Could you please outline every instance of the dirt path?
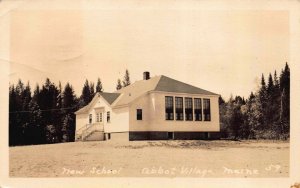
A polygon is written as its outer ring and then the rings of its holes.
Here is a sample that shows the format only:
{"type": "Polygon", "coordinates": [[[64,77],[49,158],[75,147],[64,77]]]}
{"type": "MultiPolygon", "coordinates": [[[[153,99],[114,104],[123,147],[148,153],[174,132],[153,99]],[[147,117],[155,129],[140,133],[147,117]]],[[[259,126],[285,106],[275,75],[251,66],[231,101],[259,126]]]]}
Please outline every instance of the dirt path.
{"type": "Polygon", "coordinates": [[[110,142],[82,142],[34,146],[10,147],[10,176],[15,177],[63,177],[68,176],[85,177],[89,176],[110,177],[150,177],[154,176],[165,177],[288,177],[289,173],[289,143],[282,142],[248,141],[239,142],[227,141],[139,141],[135,142],[118,143],[110,142]]]}

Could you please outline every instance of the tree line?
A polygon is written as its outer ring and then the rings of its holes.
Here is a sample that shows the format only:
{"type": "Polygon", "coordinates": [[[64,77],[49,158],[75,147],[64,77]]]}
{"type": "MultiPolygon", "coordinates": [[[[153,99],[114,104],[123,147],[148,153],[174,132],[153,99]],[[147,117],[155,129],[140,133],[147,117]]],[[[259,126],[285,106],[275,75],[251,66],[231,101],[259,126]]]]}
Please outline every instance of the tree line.
{"type": "Polygon", "coordinates": [[[240,139],[288,139],[290,134],[290,69],[287,63],[281,71],[279,79],[275,70],[274,74],[269,73],[267,84],[264,75],[262,74],[259,90],[255,93],[251,92],[250,96],[246,99],[239,96],[232,97],[226,102],[220,97],[219,101],[221,129],[221,137],[225,138],[240,139]]]}
{"type": "MultiPolygon", "coordinates": [[[[60,82],[57,86],[47,78],[42,86],[36,85],[32,93],[29,82],[25,85],[20,79],[16,85],[10,83],[9,90],[9,146],[37,144],[44,144],[74,141],[75,131],[75,116],[74,112],[86,105],[90,102],[96,93],[104,91],[100,77],[97,80],[96,85],[92,82],[85,80],[80,97],[76,96],[72,85],[68,82],[63,88],[60,82]]],[[[231,96],[227,103],[220,96],[219,101],[220,112],[221,138],[240,139],[288,139],[290,126],[290,69],[287,63],[278,78],[276,70],[273,75],[270,72],[267,83],[263,74],[262,74],[260,86],[259,90],[254,93],[252,91],[247,100],[240,96],[231,96]]],[[[122,81],[117,79],[116,89],[118,90],[131,84],[129,72],[127,69],[122,81]]]]}
{"type": "MultiPolygon", "coordinates": [[[[72,142],[75,138],[75,122],[76,120],[74,112],[86,105],[91,101],[96,93],[104,91],[100,77],[97,79],[96,86],[93,82],[89,82],[86,78],[81,94],[78,98],[75,94],[73,86],[68,81],[63,88],[60,81],[58,85],[56,85],[47,78],[41,87],[37,84],[32,93],[29,82],[25,85],[20,78],[16,85],[12,84],[9,85],[9,146],[39,144],[46,144],[64,142],[72,142]]],[[[117,90],[130,85],[130,80],[129,71],[126,70],[122,85],[118,87],[119,78],[117,82],[117,90]]]]}

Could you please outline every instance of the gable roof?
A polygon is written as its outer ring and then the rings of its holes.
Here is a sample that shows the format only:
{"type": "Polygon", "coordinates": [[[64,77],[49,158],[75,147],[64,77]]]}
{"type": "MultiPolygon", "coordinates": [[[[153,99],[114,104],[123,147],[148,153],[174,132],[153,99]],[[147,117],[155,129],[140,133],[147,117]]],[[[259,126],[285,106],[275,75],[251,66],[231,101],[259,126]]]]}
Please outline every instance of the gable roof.
{"type": "Polygon", "coordinates": [[[122,88],[122,89],[115,91],[118,93],[122,93],[122,94],[116,103],[115,106],[127,105],[128,104],[139,97],[145,93],[149,91],[153,91],[157,85],[160,79],[160,76],[156,76],[148,80],[143,80],[137,81],[132,84],[122,88]]]}
{"type": "Polygon", "coordinates": [[[97,97],[98,99],[101,95],[110,105],[120,96],[120,93],[111,93],[103,92],[99,92],[95,94],[95,95],[89,104],[83,107],[74,113],[77,114],[87,113],[89,110],[97,100],[97,97]]]}
{"type": "Polygon", "coordinates": [[[120,93],[112,93],[103,92],[99,93],[110,105],[120,96],[120,93]]]}
{"type": "Polygon", "coordinates": [[[137,81],[132,84],[114,92],[115,93],[109,93],[105,92],[97,93],[90,103],[76,112],[74,113],[78,114],[83,113],[87,113],[97,99],[98,97],[102,96],[110,105],[114,107],[119,106],[123,106],[127,105],[139,97],[146,93],[150,91],[158,91],[178,93],[196,94],[211,95],[220,96],[214,93],[176,80],[162,75],[160,76],[155,76],[150,79],[137,81]]]}
{"type": "Polygon", "coordinates": [[[162,75],[155,89],[153,90],[158,91],[162,91],[171,92],[182,93],[195,94],[214,95],[218,95],[214,93],[188,84],[176,80],[162,75]]]}
{"type": "Polygon", "coordinates": [[[122,94],[118,100],[114,105],[115,106],[119,106],[126,105],[133,101],[137,98],[141,96],[143,94],[150,91],[162,91],[167,92],[182,93],[193,94],[214,95],[219,96],[219,95],[209,91],[181,82],[163,75],[159,76],[155,76],[148,80],[141,80],[134,83],[115,92],[119,93],[123,93],[122,94]]]}

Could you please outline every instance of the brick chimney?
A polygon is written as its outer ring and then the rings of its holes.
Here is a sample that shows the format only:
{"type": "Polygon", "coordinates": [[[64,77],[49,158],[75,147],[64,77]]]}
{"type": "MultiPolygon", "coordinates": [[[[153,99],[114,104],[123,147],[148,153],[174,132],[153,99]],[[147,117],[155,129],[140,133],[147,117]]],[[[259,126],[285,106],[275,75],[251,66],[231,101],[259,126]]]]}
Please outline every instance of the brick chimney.
{"type": "Polygon", "coordinates": [[[143,73],[143,80],[147,80],[150,79],[150,72],[146,71],[144,72],[143,73]]]}

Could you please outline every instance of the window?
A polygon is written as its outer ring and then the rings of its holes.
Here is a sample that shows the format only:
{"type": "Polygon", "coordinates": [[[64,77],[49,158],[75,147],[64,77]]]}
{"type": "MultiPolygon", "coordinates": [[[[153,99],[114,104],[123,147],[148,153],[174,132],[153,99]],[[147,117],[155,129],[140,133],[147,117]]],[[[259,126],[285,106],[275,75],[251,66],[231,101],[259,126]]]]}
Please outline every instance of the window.
{"type": "Polygon", "coordinates": [[[99,116],[99,121],[102,122],[102,113],[100,113],[99,116]]]}
{"type": "Polygon", "coordinates": [[[92,114],[89,114],[89,124],[93,123],[92,122],[92,114]]]}
{"type": "Polygon", "coordinates": [[[173,140],[174,138],[174,133],[172,132],[168,132],[168,138],[169,140],[173,140]]]}
{"type": "Polygon", "coordinates": [[[137,109],[137,120],[142,120],[142,109],[137,109]]]}
{"type": "Polygon", "coordinates": [[[175,97],[175,101],[176,113],[176,120],[183,120],[183,98],[181,97],[175,97]]]}
{"type": "Polygon", "coordinates": [[[169,96],[166,96],[165,99],[165,116],[166,120],[174,120],[174,110],[173,97],[169,96]]]}
{"type": "Polygon", "coordinates": [[[107,122],[110,122],[110,111],[108,111],[107,114],[107,122]]]}
{"type": "Polygon", "coordinates": [[[202,105],[201,98],[195,98],[194,101],[194,113],[195,121],[202,121],[202,105]]]}
{"type": "Polygon", "coordinates": [[[210,99],[203,99],[203,109],[204,117],[204,121],[209,121],[211,120],[210,105],[210,99]]]}
{"type": "Polygon", "coordinates": [[[96,116],[96,121],[99,122],[99,113],[97,113],[96,116]]]}
{"type": "Polygon", "coordinates": [[[192,121],[193,119],[193,109],[192,98],[185,98],[185,120],[188,121],[192,121]]]}

